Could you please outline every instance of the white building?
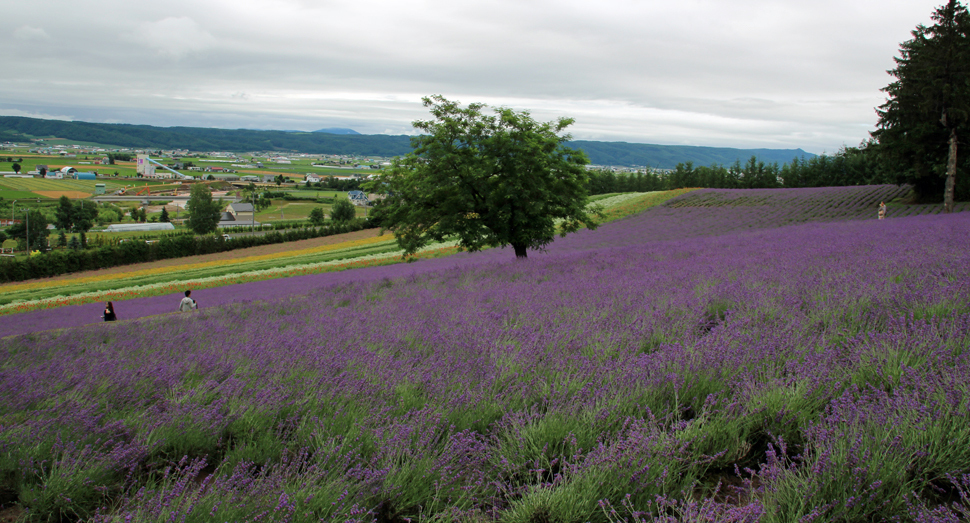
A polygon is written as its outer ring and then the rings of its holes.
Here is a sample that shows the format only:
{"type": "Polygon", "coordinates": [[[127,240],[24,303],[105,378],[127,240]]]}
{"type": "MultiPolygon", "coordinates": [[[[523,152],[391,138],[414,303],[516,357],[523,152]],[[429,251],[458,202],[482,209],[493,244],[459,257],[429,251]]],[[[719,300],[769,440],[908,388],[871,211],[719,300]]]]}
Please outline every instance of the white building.
{"type": "Polygon", "coordinates": [[[155,178],[155,165],[150,162],[148,154],[137,154],[136,173],[140,176],[148,178],[155,178]]]}

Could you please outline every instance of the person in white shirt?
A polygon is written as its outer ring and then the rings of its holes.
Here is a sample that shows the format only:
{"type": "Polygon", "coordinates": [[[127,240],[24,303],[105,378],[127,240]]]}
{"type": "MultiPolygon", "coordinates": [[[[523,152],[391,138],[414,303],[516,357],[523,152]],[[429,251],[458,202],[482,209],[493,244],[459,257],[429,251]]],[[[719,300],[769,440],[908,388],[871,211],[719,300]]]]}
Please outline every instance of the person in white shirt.
{"type": "Polygon", "coordinates": [[[179,307],[179,312],[186,312],[198,308],[197,302],[190,297],[191,293],[191,290],[185,291],[185,297],[181,301],[179,307]]]}

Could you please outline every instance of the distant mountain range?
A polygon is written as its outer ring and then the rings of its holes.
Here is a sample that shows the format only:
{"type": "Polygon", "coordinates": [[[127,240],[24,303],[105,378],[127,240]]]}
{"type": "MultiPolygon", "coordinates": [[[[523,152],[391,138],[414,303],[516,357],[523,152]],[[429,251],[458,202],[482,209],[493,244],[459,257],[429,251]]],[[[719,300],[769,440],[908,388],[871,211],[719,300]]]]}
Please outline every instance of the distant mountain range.
{"type": "Polygon", "coordinates": [[[327,128],[323,129],[320,129],[312,132],[323,133],[341,135],[361,135],[357,131],[347,128],[327,128]]]}
{"type": "MultiPolygon", "coordinates": [[[[238,130],[189,127],[158,127],[145,125],[109,124],[14,117],[0,117],[0,141],[15,141],[24,142],[39,138],[56,138],[128,148],[161,149],[186,149],[194,151],[269,151],[389,157],[404,155],[412,150],[409,136],[364,135],[350,129],[338,128],[321,129],[313,132],[238,130]]],[[[737,161],[744,163],[753,155],[763,162],[785,164],[796,158],[810,158],[816,156],[800,149],[747,149],[643,144],[620,142],[574,141],[568,145],[585,151],[593,164],[611,166],[646,166],[665,169],[674,168],[678,163],[693,162],[695,166],[729,165],[737,161]]]]}

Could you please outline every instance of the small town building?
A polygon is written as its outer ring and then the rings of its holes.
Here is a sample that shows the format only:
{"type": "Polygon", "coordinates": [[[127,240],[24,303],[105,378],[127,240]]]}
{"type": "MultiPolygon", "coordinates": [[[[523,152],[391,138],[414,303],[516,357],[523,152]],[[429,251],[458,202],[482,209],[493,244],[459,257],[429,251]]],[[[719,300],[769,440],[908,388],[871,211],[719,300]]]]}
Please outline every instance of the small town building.
{"type": "Polygon", "coordinates": [[[243,221],[248,222],[252,220],[254,215],[254,206],[250,203],[244,203],[239,202],[230,204],[225,211],[230,213],[236,221],[243,221]]]}
{"type": "Polygon", "coordinates": [[[364,206],[369,205],[369,201],[366,194],[362,191],[358,190],[353,190],[348,192],[348,197],[353,205],[364,206]]]}
{"type": "Polygon", "coordinates": [[[252,209],[252,204],[234,203],[229,206],[226,211],[221,214],[219,223],[216,225],[221,228],[228,227],[242,227],[253,226],[257,227],[262,224],[254,220],[252,209]],[[246,211],[248,205],[249,212],[246,211]]]}
{"type": "Polygon", "coordinates": [[[156,174],[155,170],[155,166],[151,161],[149,155],[145,154],[138,154],[136,157],[136,172],[139,176],[149,178],[154,178],[156,174]]]}

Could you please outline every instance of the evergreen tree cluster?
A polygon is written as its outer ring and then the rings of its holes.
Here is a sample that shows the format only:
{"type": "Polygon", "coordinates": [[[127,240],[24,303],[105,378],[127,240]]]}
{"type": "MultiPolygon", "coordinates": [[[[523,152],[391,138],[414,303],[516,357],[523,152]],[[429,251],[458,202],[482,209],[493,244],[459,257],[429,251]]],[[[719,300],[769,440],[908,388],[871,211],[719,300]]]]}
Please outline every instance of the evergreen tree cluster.
{"type": "Polygon", "coordinates": [[[753,156],[744,164],[736,162],[729,167],[718,165],[695,167],[692,162],[680,163],[671,171],[651,170],[634,173],[616,173],[610,170],[594,170],[589,173],[591,195],[625,192],[644,192],[669,190],[692,187],[731,189],[782,188],[865,185],[895,182],[890,175],[883,172],[872,147],[868,143],[858,147],[848,147],[831,156],[821,155],[806,159],[795,158],[792,162],[781,166],[777,163],[767,163],[753,156]]]}

